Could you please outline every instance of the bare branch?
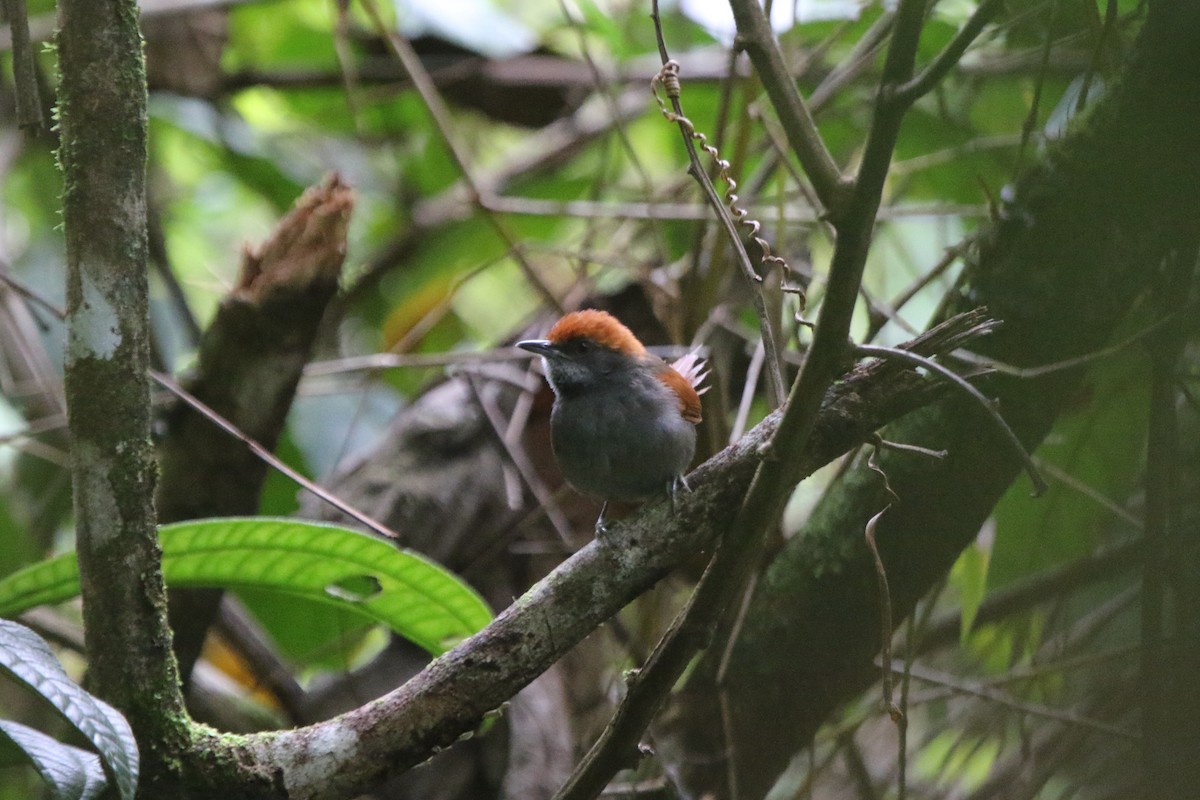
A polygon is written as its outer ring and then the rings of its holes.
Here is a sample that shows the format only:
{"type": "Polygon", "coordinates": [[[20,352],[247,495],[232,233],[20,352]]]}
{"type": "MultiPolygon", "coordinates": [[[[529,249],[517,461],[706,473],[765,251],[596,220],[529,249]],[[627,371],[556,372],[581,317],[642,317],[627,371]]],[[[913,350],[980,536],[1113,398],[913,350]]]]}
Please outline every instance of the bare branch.
{"type": "Polygon", "coordinates": [[[933,88],[959,61],[966,50],[1001,7],[1003,0],[984,0],[944,49],[920,74],[913,78],[898,89],[898,95],[905,102],[911,104],[933,88]]]}
{"type": "Polygon", "coordinates": [[[940,364],[922,356],[901,349],[870,345],[860,345],[855,348],[857,352],[863,355],[901,360],[927,369],[949,382],[976,400],[1003,433],[1023,462],[1035,489],[1035,496],[1043,494],[1048,486],[1033,460],[1020,441],[996,409],[993,403],[976,388],[960,376],[940,364]]]}
{"type": "MultiPolygon", "coordinates": [[[[492,624],[392,693],[333,720],[299,729],[243,739],[240,749],[247,761],[282,777],[290,798],[345,798],[428,757],[432,748],[447,745],[534,678],[591,631],[681,561],[707,545],[728,526],[764,453],[763,445],[774,436],[783,411],[776,411],[735,445],[722,452],[688,476],[694,490],[679,498],[674,514],[666,501],[648,503],[637,515],[615,524],[605,542],[591,541],[505,611],[492,624]],[[301,769],[301,762],[319,746],[326,770],[301,769]]],[[[887,418],[925,394],[931,384],[913,372],[881,361],[860,365],[831,389],[810,439],[810,447],[796,456],[796,468],[805,475],[865,438],[887,418]],[[897,407],[897,387],[906,386],[907,398],[897,407]]],[[[935,328],[912,344],[917,351],[932,352],[954,347],[980,329],[982,310],[935,328]]]]}
{"type": "MultiPolygon", "coordinates": [[[[684,114],[680,99],[677,63],[671,61],[666,46],[658,10],[658,0],[653,0],[651,12],[664,69],[655,79],[656,85],[665,74],[674,80],[667,91],[674,112],[669,118],[677,123],[690,161],[690,173],[699,184],[722,225],[732,246],[743,275],[747,278],[753,306],[759,319],[760,335],[764,347],[772,404],[775,408],[784,401],[786,390],[782,375],[780,357],[774,334],[774,328],[761,291],[762,278],[753,267],[729,209],[720,199],[710,178],[696,151],[694,137],[703,141],[703,134],[696,134],[694,127],[684,114]]],[[[735,205],[736,195],[731,198],[730,204],[735,205]]]]}
{"type": "Polygon", "coordinates": [[[839,216],[848,198],[849,183],[842,177],[840,169],[825,146],[812,115],[799,94],[761,6],[754,0],[730,0],[738,32],[738,43],[748,54],[783,125],[789,142],[809,177],[818,196],[833,217],[839,216]]]}

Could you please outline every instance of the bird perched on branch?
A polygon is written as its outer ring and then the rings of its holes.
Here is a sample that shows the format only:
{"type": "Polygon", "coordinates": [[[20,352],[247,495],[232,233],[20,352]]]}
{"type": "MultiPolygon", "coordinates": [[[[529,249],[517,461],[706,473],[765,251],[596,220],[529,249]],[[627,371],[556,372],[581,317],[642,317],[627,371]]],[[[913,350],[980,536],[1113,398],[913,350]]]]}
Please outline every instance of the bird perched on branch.
{"type": "Polygon", "coordinates": [[[566,481],[578,490],[605,501],[595,528],[602,535],[608,502],[644,500],[666,490],[673,503],[678,486],[688,487],[683,477],[693,458],[696,440],[695,425],[701,421],[700,385],[706,375],[699,357],[693,352],[670,364],[649,352],[627,327],[605,311],[585,310],[567,314],[552,327],[546,339],[519,341],[516,346],[542,357],[548,382],[556,395],[551,417],[552,447],[566,481]]]}

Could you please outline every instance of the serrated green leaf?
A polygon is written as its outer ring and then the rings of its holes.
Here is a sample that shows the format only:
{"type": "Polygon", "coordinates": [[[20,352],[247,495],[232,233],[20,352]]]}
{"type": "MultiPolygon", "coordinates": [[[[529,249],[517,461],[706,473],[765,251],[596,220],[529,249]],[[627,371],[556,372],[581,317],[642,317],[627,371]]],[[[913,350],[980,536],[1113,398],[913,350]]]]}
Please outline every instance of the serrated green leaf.
{"type": "Polygon", "coordinates": [[[6,736],[24,752],[29,761],[46,783],[54,800],[91,800],[99,796],[108,783],[99,758],[96,754],[65,744],[42,732],[13,721],[0,720],[0,733],[6,736]]]}
{"type": "Polygon", "coordinates": [[[139,766],[138,749],[131,728],[120,712],[87,692],[69,678],[45,642],[35,632],[11,620],[0,620],[0,668],[20,682],[28,686],[44,698],[94,746],[113,776],[122,800],[132,800],[136,790],[139,766]]]}
{"type": "MultiPolygon", "coordinates": [[[[289,519],[261,518],[233,518],[184,522],[160,528],[164,578],[170,586],[215,586],[260,588],[288,592],[357,611],[385,625],[436,656],[491,622],[490,608],[471,588],[440,566],[415,553],[398,549],[386,541],[346,528],[289,519]],[[378,586],[378,591],[363,593],[352,590],[367,585],[378,586]]],[[[12,616],[39,604],[60,602],[75,596],[80,589],[75,558],[70,554],[31,566],[0,581],[0,616],[12,616]]]]}

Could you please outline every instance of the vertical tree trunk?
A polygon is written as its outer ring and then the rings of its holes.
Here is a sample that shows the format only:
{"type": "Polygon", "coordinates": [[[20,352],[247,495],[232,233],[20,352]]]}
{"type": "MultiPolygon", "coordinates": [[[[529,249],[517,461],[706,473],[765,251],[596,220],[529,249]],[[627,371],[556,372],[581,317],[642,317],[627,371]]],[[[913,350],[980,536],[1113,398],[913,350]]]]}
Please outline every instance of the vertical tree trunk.
{"type": "Polygon", "coordinates": [[[64,175],[64,220],[68,267],[68,335],[65,384],[72,446],[74,498],[90,682],[95,690],[127,714],[144,753],[172,741],[179,745],[187,734],[165,615],[165,602],[152,501],[156,465],[150,439],[149,351],[145,185],[146,143],[146,89],[136,0],[62,0],[58,46],[61,77],[59,89],[62,140],[60,159],[64,175]]]}

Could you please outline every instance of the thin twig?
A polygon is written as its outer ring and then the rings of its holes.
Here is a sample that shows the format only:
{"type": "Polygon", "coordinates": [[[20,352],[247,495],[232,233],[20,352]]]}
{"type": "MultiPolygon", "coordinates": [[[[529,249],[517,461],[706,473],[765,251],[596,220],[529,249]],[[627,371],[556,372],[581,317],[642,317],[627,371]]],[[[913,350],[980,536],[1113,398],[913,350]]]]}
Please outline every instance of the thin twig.
{"type": "MultiPolygon", "coordinates": [[[[893,162],[892,176],[907,176],[924,170],[958,161],[964,156],[999,150],[1007,151],[1019,146],[1022,138],[1018,132],[990,135],[982,135],[952,146],[893,162]]],[[[1044,137],[1038,136],[1038,142],[1044,137]]]]}
{"type": "Polygon", "coordinates": [[[399,536],[385,525],[365,514],[311,481],[285,463],[256,441],[248,436],[221,415],[186,390],[168,376],[155,371],[150,371],[152,379],[225,432],[244,443],[255,456],[322,500],[365,526],[372,531],[389,540],[398,540],[399,536]]]}
{"type": "MultiPolygon", "coordinates": [[[[941,259],[929,270],[898,295],[891,303],[892,308],[898,310],[902,308],[919,292],[947,271],[962,255],[965,251],[974,241],[974,236],[968,236],[957,244],[946,249],[941,259]]],[[[874,339],[887,321],[884,314],[871,314],[868,331],[864,339],[868,342],[874,339]]]]}
{"type": "Polygon", "coordinates": [[[758,584],[760,572],[753,572],[743,593],[737,614],[733,621],[717,672],[717,684],[725,691],[724,682],[731,660],[734,648],[745,622],[755,590],[758,584]]]}
{"type": "Polygon", "coordinates": [[[15,93],[17,123],[20,128],[32,132],[40,131],[44,125],[42,108],[37,79],[35,53],[31,45],[28,15],[25,0],[3,0],[4,15],[10,25],[12,49],[12,65],[15,93]]]}
{"type": "MultiPolygon", "coordinates": [[[[898,731],[897,758],[897,800],[907,800],[907,755],[910,687],[911,683],[911,667],[914,659],[915,625],[915,613],[907,617],[904,658],[904,669],[901,677],[899,709],[900,707],[900,717],[897,723],[898,731]]],[[[931,602],[927,607],[931,607],[931,602]]]]}
{"type": "Polygon", "coordinates": [[[810,180],[819,198],[831,216],[839,217],[847,203],[850,185],[842,176],[840,169],[825,145],[811,113],[800,94],[785,62],[763,10],[756,0],[735,0],[730,3],[738,29],[738,42],[748,55],[784,127],[789,142],[810,180]]]}
{"type": "Polygon", "coordinates": [[[378,353],[309,363],[303,371],[306,378],[394,368],[423,368],[452,366],[466,364],[518,361],[528,361],[528,355],[512,347],[499,350],[471,352],[454,352],[419,354],[378,353]]]}
{"type": "MultiPolygon", "coordinates": [[[[1183,599],[1196,590],[1182,588],[1187,572],[1174,562],[1184,558],[1185,540],[1193,539],[1184,513],[1182,483],[1187,457],[1179,444],[1181,435],[1175,374],[1188,339],[1183,325],[1176,324],[1162,330],[1151,342],[1152,372],[1146,440],[1146,482],[1143,538],[1146,558],[1142,573],[1140,600],[1141,641],[1144,647],[1138,674],[1143,687],[1141,725],[1144,736],[1141,757],[1143,773],[1150,776],[1172,767],[1185,748],[1172,740],[1178,736],[1176,705],[1195,709],[1196,701],[1176,699],[1174,686],[1180,684],[1190,672],[1179,655],[1195,644],[1195,632],[1178,618],[1194,611],[1193,601],[1183,599]],[[1173,630],[1190,639],[1189,644],[1167,644],[1173,630]]],[[[1197,242],[1193,240],[1190,247],[1181,248],[1168,256],[1155,290],[1156,310],[1173,319],[1191,293],[1193,273],[1197,266],[1197,242]]]]}
{"type": "Polygon", "coordinates": [[[1096,39],[1091,61],[1084,75],[1084,79],[1079,91],[1075,106],[1075,113],[1080,113],[1085,109],[1095,75],[1105,47],[1112,35],[1118,18],[1118,6],[1116,0],[1108,0],[1106,8],[1105,20],[1099,34],[1096,39]]]}
{"type": "Polygon", "coordinates": [[[880,16],[862,35],[855,44],[843,62],[837,65],[815,88],[809,98],[809,108],[814,115],[844,87],[856,78],[875,62],[875,58],[879,49],[884,43],[894,23],[895,16],[894,12],[884,10],[880,16]]]}
{"type": "MultiPolygon", "coordinates": [[[[669,98],[689,158],[691,175],[699,184],[722,225],[749,284],[754,309],[759,318],[760,330],[766,356],[772,407],[782,404],[787,394],[786,386],[783,380],[779,352],[773,333],[773,328],[759,286],[762,280],[753,267],[735,223],[725,205],[721,200],[700,159],[690,133],[691,123],[687,122],[678,95],[673,95],[669,98]]],[[[658,0],[652,0],[652,16],[661,59],[665,69],[671,61],[666,46],[658,9],[658,0]]]]}
{"type": "MultiPolygon", "coordinates": [[[[912,678],[953,689],[956,693],[974,696],[1029,715],[1064,722],[1128,740],[1141,741],[1141,735],[1122,727],[1083,716],[1073,711],[1053,708],[1042,704],[1016,699],[1007,693],[991,687],[967,682],[945,673],[915,664],[911,667],[912,678]]],[[[900,663],[881,662],[894,674],[903,674],[906,665],[900,663]]]]}
{"type": "Polygon", "coordinates": [[[728,765],[726,772],[726,782],[730,798],[739,798],[737,771],[736,743],[733,731],[732,714],[728,692],[726,687],[719,687],[719,700],[723,732],[724,751],[723,755],[728,765]]]}
{"type": "Polygon", "coordinates": [[[1139,531],[1143,529],[1142,519],[1136,516],[1116,501],[1104,495],[1101,491],[1056,465],[1039,458],[1035,457],[1035,462],[1044,474],[1087,498],[1139,531]]]}
{"type": "Polygon", "coordinates": [[[11,275],[6,268],[0,268],[0,282],[22,297],[47,311],[60,321],[66,321],[66,311],[42,296],[11,275]]]}
{"type": "Polygon", "coordinates": [[[1004,0],[984,0],[977,7],[972,15],[941,52],[921,73],[900,87],[897,93],[908,103],[914,102],[933,88],[959,61],[969,46],[979,35],[984,27],[999,10],[1004,0]]]}
{"type": "MultiPolygon", "coordinates": [[[[605,104],[614,122],[613,129],[624,153],[639,181],[644,195],[650,197],[654,195],[653,183],[630,138],[612,90],[612,82],[606,79],[591,54],[590,40],[582,19],[582,13],[573,0],[559,0],[559,5],[568,24],[575,33],[580,54],[590,73],[594,90],[605,104]]],[[[665,264],[669,261],[667,244],[661,224],[653,224],[654,242],[660,261],[665,264]]]]}
{"type": "Polygon", "coordinates": [[[526,453],[519,443],[511,441],[506,435],[508,424],[494,402],[485,396],[474,375],[465,372],[464,377],[476,400],[492,428],[496,440],[503,448],[523,481],[530,490],[541,507],[545,509],[545,513],[564,545],[573,551],[578,545],[573,539],[571,525],[554,499],[553,494],[538,477],[536,470],[526,453]]]}
{"type": "MultiPolygon", "coordinates": [[[[880,621],[882,664],[891,665],[892,613],[890,595],[886,571],[876,543],[875,533],[878,522],[890,508],[891,503],[870,518],[865,527],[864,537],[874,562],[879,593],[880,621]]],[[[884,667],[881,681],[884,706],[892,720],[898,724],[902,717],[900,708],[894,703],[891,670],[884,667]]]]}
{"type": "Polygon", "coordinates": [[[335,0],[336,18],[332,37],[332,41],[338,65],[347,108],[357,133],[362,137],[366,132],[362,112],[361,94],[362,84],[357,61],[351,44],[349,12],[350,0],[335,0]]]}
{"type": "Polygon", "coordinates": [[[1021,140],[1013,170],[1014,176],[1022,165],[1027,145],[1032,138],[1037,125],[1045,79],[1048,71],[1054,36],[1053,32],[1057,27],[1057,20],[1059,8],[1059,0],[1051,0],[1050,4],[1051,8],[1049,20],[1045,24],[1044,44],[1041,51],[1040,62],[1029,110],[1022,125],[1021,140]]]}
{"type": "Polygon", "coordinates": [[[992,402],[975,387],[963,378],[942,365],[923,356],[904,350],[873,345],[859,345],[854,348],[859,355],[900,360],[926,369],[949,382],[975,399],[997,426],[1024,464],[1026,471],[1034,485],[1034,496],[1039,496],[1046,491],[1047,485],[1035,463],[1018,438],[996,409],[992,402]]]}
{"type": "Polygon", "coordinates": [[[935,450],[915,445],[886,440],[877,435],[870,442],[877,448],[911,453],[937,459],[943,459],[948,455],[948,451],[944,450],[935,450]]]}
{"type": "Polygon", "coordinates": [[[1140,341],[1174,321],[1182,314],[1195,309],[1197,305],[1193,303],[1182,309],[1167,314],[1121,341],[1114,344],[1080,356],[1033,367],[1018,367],[965,350],[954,351],[949,357],[974,365],[987,367],[1001,373],[1023,379],[1033,378],[1086,365],[1092,362],[1117,354],[1131,345],[1140,341]]]}
{"type": "MultiPolygon", "coordinates": [[[[974,626],[995,622],[1011,615],[1022,613],[1042,603],[1067,596],[1082,589],[1139,568],[1144,562],[1145,548],[1141,538],[1122,542],[1095,554],[1090,554],[1075,561],[1049,569],[992,593],[979,606],[974,619],[974,626]]],[[[925,653],[937,648],[957,643],[961,637],[963,621],[961,610],[952,610],[931,622],[919,643],[918,652],[925,653]]]]}
{"type": "Polygon", "coordinates": [[[880,800],[879,794],[875,789],[871,774],[864,760],[863,755],[855,740],[856,730],[845,730],[838,738],[838,744],[837,748],[843,755],[846,766],[857,792],[852,796],[857,800],[880,800]]]}
{"type": "Polygon", "coordinates": [[[760,339],[755,345],[746,373],[742,393],[734,422],[730,432],[729,443],[732,444],[740,439],[746,428],[763,364],[765,352],[760,339]]]}
{"type": "MultiPolygon", "coordinates": [[[[706,221],[712,217],[711,207],[696,203],[661,201],[621,201],[563,200],[511,195],[502,196],[490,195],[487,201],[489,210],[512,215],[537,216],[564,216],[590,218],[638,219],[668,221],[706,221]]],[[[912,202],[901,205],[891,205],[878,210],[877,219],[881,221],[914,217],[953,217],[984,218],[989,213],[985,204],[912,202]]],[[[812,203],[785,203],[780,218],[782,222],[806,226],[823,221],[825,217],[813,209],[812,203]]]]}
{"type": "Polygon", "coordinates": [[[590,800],[596,797],[616,772],[637,758],[637,740],[658,711],[683,668],[699,645],[706,644],[708,628],[691,610],[704,602],[703,588],[710,583],[716,560],[714,556],[687,604],[676,616],[667,632],[657,644],[642,668],[629,674],[627,692],[612,719],[552,800],[590,800]]]}
{"type": "Polygon", "coordinates": [[[467,156],[458,145],[454,136],[450,112],[434,82],[409,43],[386,25],[374,0],[360,0],[361,5],[367,13],[379,34],[384,37],[391,51],[408,75],[426,107],[443,142],[457,166],[472,197],[493,229],[505,243],[514,260],[531,286],[550,307],[560,312],[564,310],[561,302],[523,253],[515,235],[488,205],[488,198],[474,177],[467,156]]]}

